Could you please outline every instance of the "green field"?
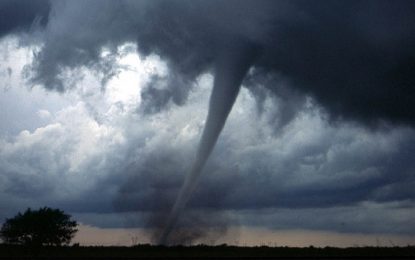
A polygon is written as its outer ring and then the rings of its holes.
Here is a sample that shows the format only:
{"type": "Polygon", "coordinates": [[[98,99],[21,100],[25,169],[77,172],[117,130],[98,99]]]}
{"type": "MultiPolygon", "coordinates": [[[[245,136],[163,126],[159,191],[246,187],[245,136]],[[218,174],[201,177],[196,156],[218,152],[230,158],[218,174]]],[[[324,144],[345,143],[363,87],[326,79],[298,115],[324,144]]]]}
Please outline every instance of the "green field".
{"type": "Polygon", "coordinates": [[[87,246],[40,247],[36,248],[32,248],[14,245],[0,245],[0,258],[28,258],[35,257],[58,258],[131,258],[200,258],[210,259],[225,258],[249,258],[253,259],[270,258],[342,258],[362,258],[371,259],[375,258],[392,259],[402,258],[415,259],[415,246],[399,247],[366,247],[338,248],[328,247],[322,248],[308,247],[304,248],[286,247],[242,247],[222,245],[216,246],[208,246],[204,245],[192,246],[176,246],[172,247],[145,245],[139,245],[131,247],[119,247],[113,246],[109,247],[87,246]]]}

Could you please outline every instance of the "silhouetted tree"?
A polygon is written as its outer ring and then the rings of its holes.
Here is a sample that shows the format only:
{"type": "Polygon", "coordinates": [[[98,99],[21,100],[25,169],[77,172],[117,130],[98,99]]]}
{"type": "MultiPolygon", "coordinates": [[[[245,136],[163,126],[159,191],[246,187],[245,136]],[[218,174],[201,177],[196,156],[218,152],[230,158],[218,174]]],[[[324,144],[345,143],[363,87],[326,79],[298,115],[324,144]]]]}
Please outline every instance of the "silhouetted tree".
{"type": "Polygon", "coordinates": [[[20,244],[33,246],[50,245],[58,246],[59,245],[69,244],[74,235],[77,231],[77,222],[72,220],[70,215],[66,214],[61,210],[45,207],[38,210],[31,210],[29,207],[23,214],[19,212],[15,217],[6,220],[0,231],[0,236],[5,243],[12,244],[20,244]]]}

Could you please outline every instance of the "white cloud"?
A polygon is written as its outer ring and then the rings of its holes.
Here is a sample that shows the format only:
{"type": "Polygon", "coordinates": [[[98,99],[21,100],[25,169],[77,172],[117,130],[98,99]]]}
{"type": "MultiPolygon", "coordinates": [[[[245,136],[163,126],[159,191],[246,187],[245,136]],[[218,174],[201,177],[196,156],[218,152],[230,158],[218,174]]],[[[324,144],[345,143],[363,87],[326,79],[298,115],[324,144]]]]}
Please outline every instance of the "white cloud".
{"type": "Polygon", "coordinates": [[[47,110],[43,109],[41,109],[37,111],[37,115],[38,115],[40,119],[47,119],[51,117],[51,113],[47,110]]]}

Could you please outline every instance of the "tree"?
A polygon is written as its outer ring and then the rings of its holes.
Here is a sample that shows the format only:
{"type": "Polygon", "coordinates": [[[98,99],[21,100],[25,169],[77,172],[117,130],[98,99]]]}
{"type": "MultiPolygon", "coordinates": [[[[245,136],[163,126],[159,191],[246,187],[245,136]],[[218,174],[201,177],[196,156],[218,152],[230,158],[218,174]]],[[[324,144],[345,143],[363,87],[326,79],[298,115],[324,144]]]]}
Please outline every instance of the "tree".
{"type": "Polygon", "coordinates": [[[0,231],[0,236],[5,243],[14,244],[20,244],[34,246],[49,245],[53,245],[57,246],[69,243],[77,231],[77,222],[72,220],[70,215],[66,214],[61,210],[45,207],[38,210],[31,210],[29,207],[23,214],[19,212],[15,217],[6,220],[0,231]]]}

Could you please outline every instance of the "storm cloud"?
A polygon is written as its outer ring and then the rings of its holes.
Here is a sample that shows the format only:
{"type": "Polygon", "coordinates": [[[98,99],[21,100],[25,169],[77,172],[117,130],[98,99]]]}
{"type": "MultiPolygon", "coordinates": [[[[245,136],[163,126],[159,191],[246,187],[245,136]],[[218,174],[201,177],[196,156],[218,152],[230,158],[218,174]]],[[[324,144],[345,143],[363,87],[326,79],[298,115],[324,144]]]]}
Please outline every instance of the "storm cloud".
{"type": "Polygon", "coordinates": [[[35,0],[37,1],[23,0],[16,1],[10,0],[4,0],[0,2],[0,37],[4,36],[8,34],[16,33],[29,30],[34,27],[39,26],[44,26],[47,24],[50,10],[49,0],[35,0]]]}
{"type": "MultiPolygon", "coordinates": [[[[137,41],[140,52],[145,55],[156,54],[167,60],[174,69],[174,73],[192,80],[202,73],[210,70],[213,61],[230,39],[235,38],[254,42],[261,50],[262,55],[254,64],[256,74],[277,74],[291,82],[291,86],[311,95],[328,110],[333,119],[351,119],[373,124],[386,121],[413,125],[414,52],[412,47],[415,43],[415,23],[413,14],[415,6],[411,1],[332,1],[328,3],[321,1],[231,1],[159,1],[52,1],[45,31],[45,44],[38,54],[34,66],[35,71],[32,80],[47,87],[63,91],[65,87],[59,76],[67,69],[73,69],[79,66],[96,66],[107,73],[111,70],[99,56],[103,47],[111,48],[125,41],[137,41]]],[[[12,28],[24,27],[34,22],[35,17],[44,17],[50,4],[42,1],[32,1],[35,9],[21,3],[13,5],[6,2],[5,6],[14,12],[22,11],[21,19],[5,19],[16,23],[4,24],[3,34],[12,28]]],[[[158,94],[160,101],[155,98],[156,94],[150,94],[157,104],[165,104],[168,98],[181,105],[188,91],[184,80],[184,90],[177,90],[177,82],[171,83],[176,90],[158,94]]]]}

